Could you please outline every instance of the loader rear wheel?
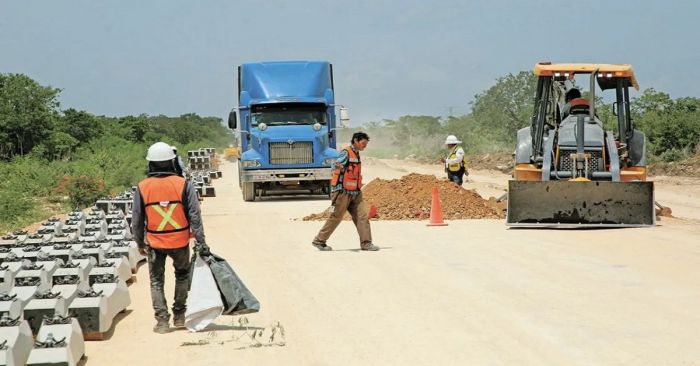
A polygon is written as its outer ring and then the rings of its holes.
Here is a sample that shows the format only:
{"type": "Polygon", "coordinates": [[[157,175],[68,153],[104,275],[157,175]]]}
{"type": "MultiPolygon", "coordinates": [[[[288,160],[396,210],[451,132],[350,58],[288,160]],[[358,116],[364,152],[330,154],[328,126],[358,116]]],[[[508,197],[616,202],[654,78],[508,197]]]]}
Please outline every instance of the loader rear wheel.
{"type": "Polygon", "coordinates": [[[253,182],[243,182],[241,186],[242,190],[242,193],[244,201],[254,201],[255,199],[255,187],[253,182]]]}

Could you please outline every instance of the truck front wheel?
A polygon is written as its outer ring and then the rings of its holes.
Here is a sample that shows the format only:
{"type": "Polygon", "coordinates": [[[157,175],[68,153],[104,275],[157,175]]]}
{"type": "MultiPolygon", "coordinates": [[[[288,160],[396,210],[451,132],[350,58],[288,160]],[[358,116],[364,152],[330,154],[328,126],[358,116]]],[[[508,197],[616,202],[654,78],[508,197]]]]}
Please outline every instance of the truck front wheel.
{"type": "Polygon", "coordinates": [[[244,201],[254,201],[255,197],[255,187],[253,182],[243,182],[241,186],[242,188],[242,193],[244,201]]]}

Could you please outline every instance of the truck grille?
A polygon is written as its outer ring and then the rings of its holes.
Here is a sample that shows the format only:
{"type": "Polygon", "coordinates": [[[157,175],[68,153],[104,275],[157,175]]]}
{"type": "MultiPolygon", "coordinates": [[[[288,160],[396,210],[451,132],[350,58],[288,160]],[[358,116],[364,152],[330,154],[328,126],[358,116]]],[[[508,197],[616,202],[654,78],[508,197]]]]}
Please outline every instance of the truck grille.
{"type": "Polygon", "coordinates": [[[270,165],[277,165],[309,164],[313,163],[313,142],[295,142],[291,143],[285,142],[270,142],[269,147],[270,165]]]}
{"type": "MultiPolygon", "coordinates": [[[[584,151],[590,154],[590,159],[588,167],[588,171],[589,175],[593,172],[599,171],[603,171],[603,160],[601,154],[603,153],[600,151],[584,151]]],[[[570,150],[560,149],[560,159],[558,169],[560,171],[572,171],[572,162],[570,158],[570,154],[576,153],[576,150],[570,150]]]]}

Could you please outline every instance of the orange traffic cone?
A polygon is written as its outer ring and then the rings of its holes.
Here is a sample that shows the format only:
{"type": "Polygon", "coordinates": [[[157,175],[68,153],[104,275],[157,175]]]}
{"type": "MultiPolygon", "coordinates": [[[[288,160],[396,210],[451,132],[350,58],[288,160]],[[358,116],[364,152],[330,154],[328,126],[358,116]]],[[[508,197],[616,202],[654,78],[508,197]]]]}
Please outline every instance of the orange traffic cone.
{"type": "Polygon", "coordinates": [[[377,213],[377,207],[373,204],[371,204],[369,209],[368,212],[368,218],[371,219],[375,217],[376,217],[377,213]]]}
{"type": "Polygon", "coordinates": [[[448,224],[443,221],[442,216],[441,208],[439,198],[439,191],[437,186],[434,186],[432,194],[432,202],[429,222],[426,226],[447,226],[448,224]]]}

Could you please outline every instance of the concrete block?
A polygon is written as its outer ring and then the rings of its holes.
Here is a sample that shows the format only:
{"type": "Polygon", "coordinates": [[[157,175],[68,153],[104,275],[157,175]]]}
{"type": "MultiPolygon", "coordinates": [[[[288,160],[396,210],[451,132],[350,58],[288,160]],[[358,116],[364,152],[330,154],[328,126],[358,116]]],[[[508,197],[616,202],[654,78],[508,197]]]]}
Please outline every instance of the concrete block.
{"type": "Polygon", "coordinates": [[[95,282],[96,278],[101,277],[106,274],[110,274],[115,276],[121,280],[125,282],[129,281],[132,277],[132,273],[130,268],[122,256],[114,261],[109,261],[107,260],[103,263],[98,264],[93,267],[89,274],[89,285],[92,286],[95,282]]]}
{"type": "Polygon", "coordinates": [[[66,276],[57,278],[56,284],[51,288],[51,292],[60,294],[58,295],[65,299],[66,304],[70,307],[74,299],[78,297],[79,291],[86,291],[89,287],[87,282],[79,282],[77,276],[66,276]]]}
{"type": "Polygon", "coordinates": [[[103,251],[106,253],[111,250],[112,246],[113,246],[115,241],[111,240],[107,240],[99,242],[98,243],[103,251]]]}
{"type": "Polygon", "coordinates": [[[51,256],[47,258],[46,256],[47,254],[41,251],[41,255],[37,257],[36,261],[34,263],[37,267],[41,267],[47,272],[49,277],[52,277],[56,270],[64,263],[61,259],[51,256]]]}
{"type": "Polygon", "coordinates": [[[79,236],[77,230],[76,231],[70,232],[64,232],[57,234],[53,235],[52,239],[50,241],[51,244],[63,243],[67,243],[78,239],[79,236]]]}
{"type": "Polygon", "coordinates": [[[0,293],[0,317],[7,316],[14,319],[19,317],[21,320],[23,312],[23,308],[25,304],[21,299],[18,299],[17,295],[4,292],[0,293]]]}
{"type": "Polygon", "coordinates": [[[14,277],[16,272],[10,271],[8,266],[0,265],[0,292],[8,292],[14,284],[13,283],[14,277]]]}
{"type": "Polygon", "coordinates": [[[84,218],[80,219],[70,219],[65,221],[62,230],[63,233],[77,233],[77,235],[82,235],[84,232],[86,223],[84,218]]]}
{"type": "Polygon", "coordinates": [[[25,241],[29,234],[28,231],[24,230],[17,230],[13,232],[12,235],[17,237],[18,242],[22,243],[25,241]]]}
{"type": "Polygon", "coordinates": [[[104,219],[106,215],[106,211],[104,211],[100,209],[95,206],[92,206],[87,214],[87,220],[100,220],[104,219]]]}
{"type": "Polygon", "coordinates": [[[89,273],[94,265],[99,262],[93,257],[83,253],[80,251],[71,253],[71,261],[77,263],[81,267],[88,273],[89,273]]]}
{"type": "Polygon", "coordinates": [[[16,257],[16,255],[17,254],[12,251],[13,247],[9,245],[5,245],[7,246],[0,246],[0,263],[3,263],[6,257],[11,253],[13,253],[16,257]]]}
{"type": "Polygon", "coordinates": [[[0,320],[0,344],[4,344],[0,349],[0,364],[8,366],[21,366],[26,365],[30,353],[33,348],[33,337],[29,325],[27,321],[14,318],[2,317],[0,320]]]}
{"type": "Polygon", "coordinates": [[[138,267],[138,263],[147,258],[138,252],[138,247],[135,241],[124,241],[122,242],[117,242],[113,247],[111,253],[104,255],[108,258],[116,258],[120,255],[126,256],[129,261],[129,266],[132,272],[132,273],[136,273],[138,267]]]}
{"type": "Polygon", "coordinates": [[[202,188],[202,192],[203,192],[202,196],[207,197],[214,197],[216,196],[215,189],[213,186],[203,186],[202,188]]]}
{"type": "Polygon", "coordinates": [[[28,321],[33,334],[37,334],[45,316],[50,318],[56,315],[66,316],[68,313],[68,305],[63,297],[59,296],[59,293],[54,293],[48,290],[42,293],[37,293],[28,301],[23,310],[24,319],[28,321]]]}
{"type": "Polygon", "coordinates": [[[108,297],[102,290],[96,291],[91,288],[86,291],[81,291],[71,304],[69,311],[71,315],[78,319],[82,331],[86,339],[91,340],[97,340],[101,339],[102,334],[108,331],[111,327],[114,316],[110,316],[110,312],[108,302],[108,297]]]}
{"type": "Polygon", "coordinates": [[[108,301],[107,304],[108,314],[112,319],[119,313],[125,310],[130,304],[130,295],[126,283],[113,276],[102,276],[104,277],[97,278],[95,284],[92,286],[94,290],[98,292],[102,291],[108,301]]]}
{"type": "Polygon", "coordinates": [[[63,265],[55,271],[52,277],[52,285],[79,283],[88,283],[88,273],[85,268],[79,266],[78,263],[71,262],[63,265]]]}
{"type": "Polygon", "coordinates": [[[19,249],[19,251],[14,253],[23,258],[27,259],[33,262],[34,261],[36,260],[37,256],[41,249],[41,247],[37,245],[27,245],[21,248],[12,248],[15,249],[19,249]]]}
{"type": "MultiPolygon", "coordinates": [[[[100,243],[96,242],[89,242],[83,244],[83,248],[79,251],[83,254],[95,258],[97,263],[101,263],[104,258],[104,251],[100,243]]],[[[72,257],[75,258],[75,255],[72,257]]],[[[76,253],[78,252],[74,252],[74,254],[76,253]]]]}
{"type": "Polygon", "coordinates": [[[65,318],[57,317],[53,319],[46,319],[42,325],[32,350],[27,361],[28,366],[60,365],[75,366],[83,357],[85,353],[84,339],[77,319],[69,317],[65,318]]]}
{"type": "Polygon", "coordinates": [[[46,251],[50,256],[61,259],[65,263],[70,260],[70,255],[73,251],[73,244],[65,243],[55,244],[46,251]]]}
{"type": "Polygon", "coordinates": [[[44,234],[35,233],[35,234],[28,235],[23,244],[28,245],[39,245],[45,242],[49,241],[52,236],[52,235],[48,234],[44,235],[44,234]]]}
{"type": "Polygon", "coordinates": [[[18,243],[18,236],[10,234],[11,235],[7,235],[0,237],[0,247],[2,246],[6,246],[13,245],[18,243]]]}
{"type": "Polygon", "coordinates": [[[10,294],[17,294],[18,298],[24,302],[27,302],[34,297],[34,294],[38,292],[43,293],[49,290],[52,286],[52,279],[48,277],[48,273],[43,269],[28,269],[26,270],[20,270],[16,275],[14,279],[14,287],[10,290],[10,294]]]}
{"type": "Polygon", "coordinates": [[[31,262],[25,259],[18,256],[14,253],[4,253],[6,254],[2,260],[2,265],[7,268],[7,270],[11,271],[16,274],[21,268],[24,265],[31,262]]]}

